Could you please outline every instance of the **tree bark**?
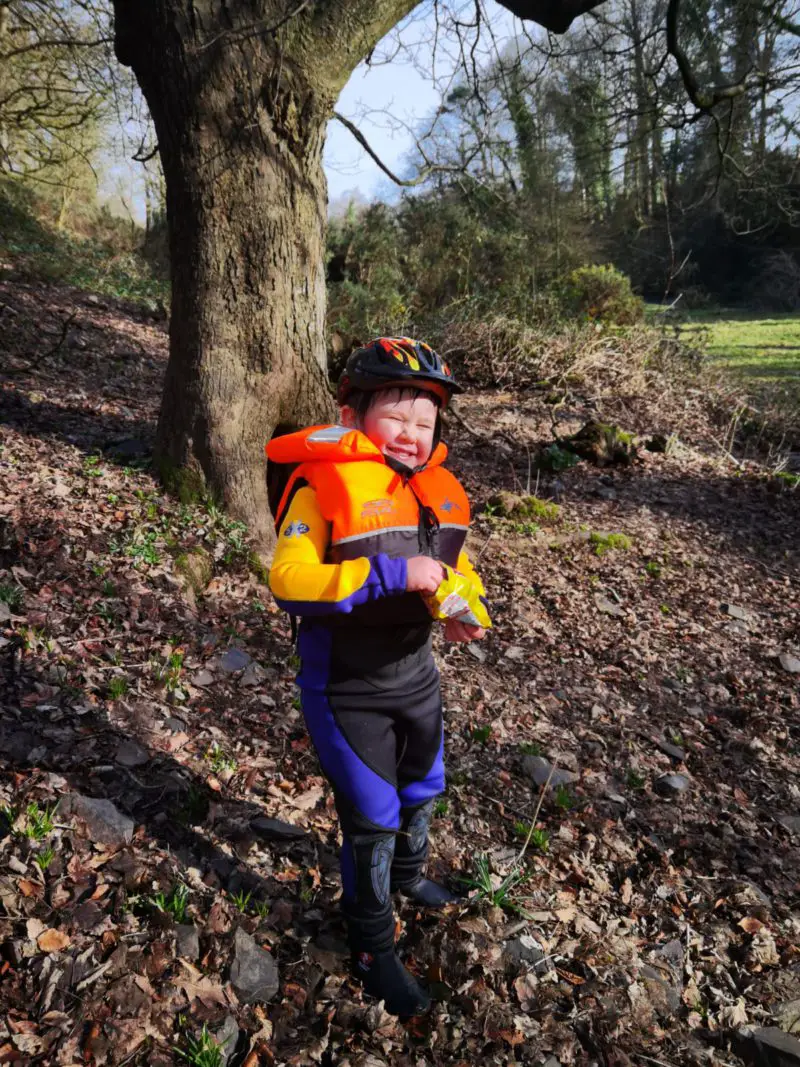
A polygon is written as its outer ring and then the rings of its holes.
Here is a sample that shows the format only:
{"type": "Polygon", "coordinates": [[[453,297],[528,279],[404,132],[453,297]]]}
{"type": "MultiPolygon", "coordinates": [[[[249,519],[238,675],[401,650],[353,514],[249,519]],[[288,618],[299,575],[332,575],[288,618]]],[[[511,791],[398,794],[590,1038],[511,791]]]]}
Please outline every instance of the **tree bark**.
{"type": "Polygon", "coordinates": [[[166,181],[172,292],[170,351],[157,434],[157,459],[167,484],[186,495],[212,494],[235,516],[245,520],[257,542],[268,545],[273,534],[268,504],[264,447],[277,427],[293,428],[332,417],[334,409],[327,381],[324,332],[326,188],[321,161],[325,127],[332,101],[269,40],[244,38],[208,43],[209,32],[191,25],[191,4],[160,2],[158,23],[145,25],[134,15],[118,24],[118,49],[133,66],[153,114],[166,181]]]}

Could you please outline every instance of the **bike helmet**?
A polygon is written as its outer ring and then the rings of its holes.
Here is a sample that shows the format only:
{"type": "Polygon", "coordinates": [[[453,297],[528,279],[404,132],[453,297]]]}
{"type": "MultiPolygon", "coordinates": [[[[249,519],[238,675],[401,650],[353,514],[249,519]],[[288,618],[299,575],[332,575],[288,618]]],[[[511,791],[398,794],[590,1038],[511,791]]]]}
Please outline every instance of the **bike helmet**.
{"type": "Polygon", "coordinates": [[[354,351],[349,357],[339,381],[337,395],[339,404],[346,404],[352,391],[368,392],[391,386],[415,387],[433,392],[439,399],[442,407],[446,407],[452,396],[462,390],[453,377],[449,367],[428,344],[405,337],[397,338],[381,337],[354,351]]]}

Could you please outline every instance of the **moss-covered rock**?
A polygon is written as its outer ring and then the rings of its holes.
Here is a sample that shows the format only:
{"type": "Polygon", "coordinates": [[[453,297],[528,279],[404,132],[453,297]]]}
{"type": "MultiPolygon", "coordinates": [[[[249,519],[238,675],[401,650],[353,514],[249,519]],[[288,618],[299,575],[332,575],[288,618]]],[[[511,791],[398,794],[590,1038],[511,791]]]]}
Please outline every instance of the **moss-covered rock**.
{"type": "Polygon", "coordinates": [[[490,497],[489,507],[492,514],[519,522],[532,521],[543,524],[552,524],[559,521],[561,508],[556,504],[530,495],[519,495],[502,490],[490,497]]]}
{"type": "Polygon", "coordinates": [[[199,546],[189,551],[181,554],[175,558],[175,570],[181,577],[186,587],[191,590],[193,594],[200,595],[205,591],[213,576],[213,560],[207,551],[199,546]]]}
{"type": "Polygon", "coordinates": [[[636,458],[638,442],[634,434],[627,432],[612,424],[592,420],[588,422],[574,435],[564,442],[565,446],[582,458],[599,466],[606,466],[616,464],[629,464],[636,458]]]}

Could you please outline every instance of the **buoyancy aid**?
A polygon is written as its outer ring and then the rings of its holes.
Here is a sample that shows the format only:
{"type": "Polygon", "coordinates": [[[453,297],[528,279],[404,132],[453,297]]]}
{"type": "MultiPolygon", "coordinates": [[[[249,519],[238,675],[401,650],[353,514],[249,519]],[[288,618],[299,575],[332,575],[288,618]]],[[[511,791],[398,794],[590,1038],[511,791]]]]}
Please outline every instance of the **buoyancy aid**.
{"type": "Polygon", "coordinates": [[[314,427],[273,439],[266,448],[268,458],[275,463],[296,464],[279,504],[275,521],[278,528],[295,492],[304,484],[313,487],[322,513],[332,527],[327,562],[335,562],[383,553],[393,558],[429,555],[455,567],[468,530],[470,515],[468,498],[457,479],[441,465],[447,457],[447,447],[440,442],[424,467],[412,471],[392,463],[368,437],[358,430],[336,425],[314,427]]]}

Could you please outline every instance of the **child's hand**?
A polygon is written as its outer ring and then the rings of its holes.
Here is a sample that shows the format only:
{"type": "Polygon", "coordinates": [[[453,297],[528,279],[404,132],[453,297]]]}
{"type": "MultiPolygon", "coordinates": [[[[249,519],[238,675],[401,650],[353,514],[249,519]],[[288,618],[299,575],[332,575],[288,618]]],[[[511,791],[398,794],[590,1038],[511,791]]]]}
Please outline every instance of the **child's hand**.
{"type": "Polygon", "coordinates": [[[435,593],[445,576],[442,565],[431,557],[423,556],[416,556],[407,561],[407,591],[420,593],[428,595],[435,593]]]}
{"type": "Polygon", "coordinates": [[[468,643],[475,640],[483,639],[486,631],[480,627],[467,624],[455,617],[451,617],[444,622],[444,631],[445,639],[452,642],[463,643],[468,643]]]}

